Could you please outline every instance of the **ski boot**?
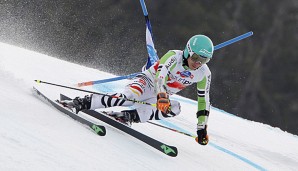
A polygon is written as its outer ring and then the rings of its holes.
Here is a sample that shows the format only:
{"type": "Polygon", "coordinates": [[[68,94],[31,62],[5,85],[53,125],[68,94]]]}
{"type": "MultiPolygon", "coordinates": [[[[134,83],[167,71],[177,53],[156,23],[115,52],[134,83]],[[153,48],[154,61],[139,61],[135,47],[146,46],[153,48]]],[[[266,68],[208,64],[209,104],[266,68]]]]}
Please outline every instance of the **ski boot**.
{"type": "Polygon", "coordinates": [[[140,122],[140,119],[138,114],[136,110],[123,110],[125,111],[117,112],[112,112],[114,111],[106,112],[102,112],[114,118],[118,121],[124,124],[125,124],[130,127],[133,124],[131,123],[136,123],[140,122]]]}
{"type": "Polygon", "coordinates": [[[89,96],[87,95],[83,98],[77,97],[71,100],[66,100],[60,101],[60,104],[64,105],[63,106],[68,108],[72,110],[74,107],[76,114],[80,111],[84,109],[90,109],[91,105],[91,100],[92,96],[89,96]]]}

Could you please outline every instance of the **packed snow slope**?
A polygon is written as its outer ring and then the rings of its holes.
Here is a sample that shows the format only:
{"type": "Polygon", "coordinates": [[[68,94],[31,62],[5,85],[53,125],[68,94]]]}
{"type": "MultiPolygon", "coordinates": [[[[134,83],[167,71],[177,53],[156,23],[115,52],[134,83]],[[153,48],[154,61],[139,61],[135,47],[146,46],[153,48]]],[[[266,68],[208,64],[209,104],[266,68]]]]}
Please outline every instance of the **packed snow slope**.
{"type": "MultiPolygon", "coordinates": [[[[1,107],[0,132],[0,170],[50,170],[72,170],[163,170],[294,170],[298,168],[298,140],[297,136],[282,131],[278,128],[274,128],[267,125],[246,120],[216,109],[212,108],[210,116],[208,130],[210,137],[210,143],[206,146],[198,145],[193,138],[149,124],[134,124],[133,128],[158,140],[178,148],[179,153],[176,158],[169,157],[143,143],[116,129],[99,121],[94,121],[106,126],[108,134],[104,137],[98,136],[86,127],[60,112],[33,94],[32,87],[36,87],[52,99],[57,99],[61,93],[74,97],[85,93],[33,82],[36,79],[71,86],[79,82],[94,80],[113,77],[113,75],[37,53],[9,45],[0,43],[0,103],[1,107]]],[[[196,125],[196,102],[179,96],[173,96],[172,98],[180,101],[182,105],[182,111],[179,116],[163,121],[154,121],[157,123],[187,132],[195,135],[196,125]]],[[[90,87],[85,87],[85,89],[104,92],[121,91],[125,81],[121,81],[90,87]]]]}

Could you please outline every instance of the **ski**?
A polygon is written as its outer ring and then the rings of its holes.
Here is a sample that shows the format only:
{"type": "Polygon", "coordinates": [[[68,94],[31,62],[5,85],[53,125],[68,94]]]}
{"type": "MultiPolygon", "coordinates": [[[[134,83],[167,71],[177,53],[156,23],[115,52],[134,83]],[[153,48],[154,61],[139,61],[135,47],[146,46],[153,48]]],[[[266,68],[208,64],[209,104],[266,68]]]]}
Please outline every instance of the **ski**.
{"type": "MultiPolygon", "coordinates": [[[[104,122],[128,134],[158,150],[167,155],[172,157],[176,157],[178,153],[178,151],[176,147],[172,146],[170,146],[150,137],[135,130],[126,125],[115,120],[108,116],[103,113],[97,112],[93,110],[83,110],[79,112],[82,112],[104,122]]],[[[95,133],[101,136],[103,136],[106,134],[106,130],[104,126],[98,125],[91,122],[78,115],[74,112],[67,108],[62,106],[59,102],[51,100],[34,87],[33,88],[35,94],[44,99],[57,109],[63,113],[69,116],[75,120],[90,127],[95,133]]],[[[60,100],[67,100],[70,99],[66,96],[62,94],[60,94],[60,100]]]]}
{"type": "Polygon", "coordinates": [[[106,123],[124,132],[141,141],[142,141],[152,147],[167,155],[172,157],[176,157],[178,153],[178,151],[176,147],[167,145],[142,133],[139,132],[124,124],[117,121],[103,113],[92,110],[83,110],[83,112],[89,115],[106,123]]]}
{"type": "Polygon", "coordinates": [[[106,130],[104,126],[98,125],[91,122],[87,120],[73,112],[69,109],[65,107],[64,107],[59,103],[50,99],[47,97],[34,87],[33,88],[35,94],[44,99],[57,109],[63,113],[69,116],[75,120],[85,125],[86,125],[92,129],[97,135],[104,136],[106,135],[106,130]]]}

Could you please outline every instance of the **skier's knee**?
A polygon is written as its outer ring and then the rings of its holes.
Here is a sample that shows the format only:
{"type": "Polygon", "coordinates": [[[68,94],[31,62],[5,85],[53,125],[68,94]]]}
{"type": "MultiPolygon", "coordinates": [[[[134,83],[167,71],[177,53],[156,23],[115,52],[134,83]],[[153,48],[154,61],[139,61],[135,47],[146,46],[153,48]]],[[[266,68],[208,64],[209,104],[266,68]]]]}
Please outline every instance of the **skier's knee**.
{"type": "Polygon", "coordinates": [[[173,116],[177,116],[178,115],[181,113],[181,107],[179,102],[177,101],[172,100],[171,103],[171,113],[173,116]]]}

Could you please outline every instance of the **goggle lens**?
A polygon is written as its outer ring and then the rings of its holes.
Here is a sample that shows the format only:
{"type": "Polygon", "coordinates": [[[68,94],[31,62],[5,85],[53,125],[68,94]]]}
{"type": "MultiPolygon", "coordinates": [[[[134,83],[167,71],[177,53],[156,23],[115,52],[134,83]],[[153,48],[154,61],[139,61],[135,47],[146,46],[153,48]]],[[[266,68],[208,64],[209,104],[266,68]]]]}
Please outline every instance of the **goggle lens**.
{"type": "Polygon", "coordinates": [[[192,61],[198,63],[205,64],[209,62],[210,58],[205,57],[200,55],[195,54],[197,53],[192,53],[194,54],[190,57],[192,61]]]}

